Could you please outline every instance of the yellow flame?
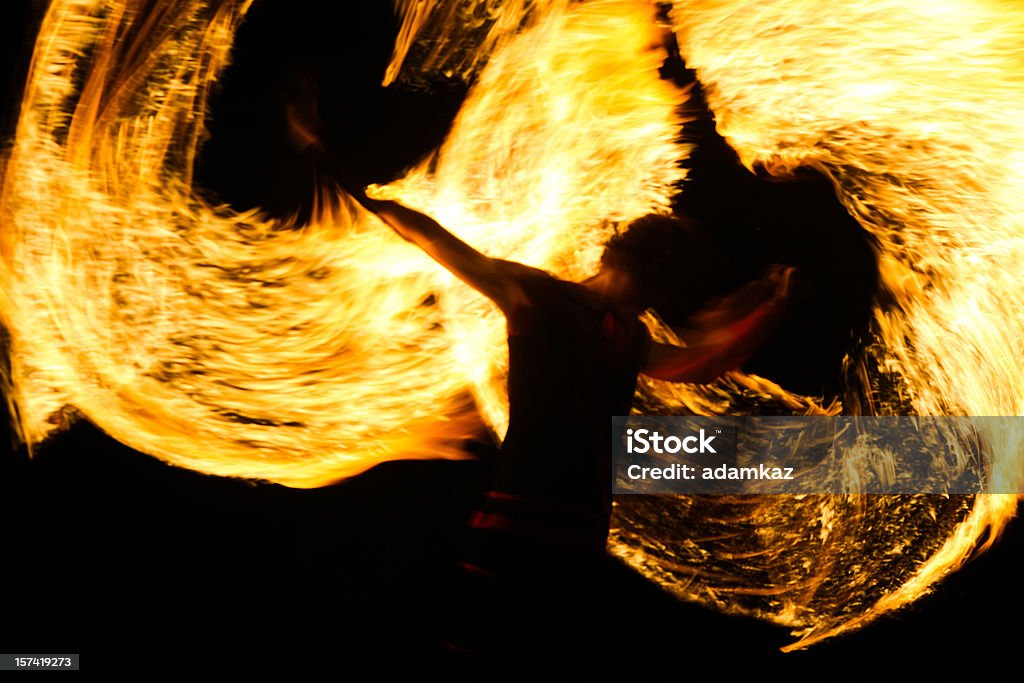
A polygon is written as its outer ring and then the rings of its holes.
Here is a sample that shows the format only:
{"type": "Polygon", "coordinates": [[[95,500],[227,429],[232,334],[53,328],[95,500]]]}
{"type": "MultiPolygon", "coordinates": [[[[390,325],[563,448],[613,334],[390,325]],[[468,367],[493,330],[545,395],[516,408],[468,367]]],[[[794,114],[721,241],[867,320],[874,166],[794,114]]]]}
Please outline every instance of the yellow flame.
{"type": "MultiPolygon", "coordinates": [[[[25,439],[34,444],[51,432],[62,407],[69,404],[130,446],[180,465],[217,474],[261,478],[297,486],[321,485],[394,458],[461,456],[460,443],[479,425],[466,386],[486,384],[503,343],[494,312],[419,253],[343,198],[312,225],[292,227],[205,204],[191,192],[191,172],[210,85],[223,67],[248,2],[158,4],[61,1],[52,4],[41,30],[4,183],[4,319],[12,334],[13,393],[25,439]],[[482,335],[477,346],[466,343],[469,333],[482,335]]],[[[436,178],[416,170],[401,185],[410,202],[432,209],[478,246],[574,277],[592,264],[612,219],[627,220],[668,203],[682,150],[675,144],[679,92],[659,79],[651,8],[642,2],[603,2],[574,13],[558,12],[508,46],[509,56],[485,73],[439,156],[436,178]],[[486,126],[503,117],[503,134],[486,126]]]]}
{"type": "MultiPolygon", "coordinates": [[[[543,20],[552,13],[566,11],[572,0],[514,0],[458,2],[448,2],[433,0],[394,0],[395,9],[402,19],[391,62],[384,77],[385,86],[399,79],[413,83],[420,77],[452,77],[468,80],[485,65],[494,50],[537,19],[543,20]]],[[[642,28],[639,33],[644,36],[647,28],[642,28]]]]}
{"type": "MultiPolygon", "coordinates": [[[[679,109],[686,94],[657,76],[666,55],[653,20],[653,8],[645,2],[606,0],[569,7],[569,3],[553,2],[533,28],[502,43],[480,77],[437,156],[396,183],[377,191],[435,215],[444,225],[457,226],[464,239],[489,254],[542,267],[569,279],[581,279],[595,270],[602,246],[616,225],[667,207],[676,183],[685,176],[678,163],[688,153],[688,146],[676,142],[682,121],[679,109]]],[[[503,320],[494,307],[466,287],[452,288],[442,298],[454,348],[473,370],[469,379],[484,416],[501,436],[508,424],[503,372],[508,360],[503,320]]]]}
{"type": "MultiPolygon", "coordinates": [[[[0,309],[12,340],[12,392],[23,437],[36,444],[60,424],[63,407],[72,406],[120,441],[177,465],[221,475],[261,478],[296,486],[318,486],[394,458],[460,457],[459,443],[479,426],[469,396],[499,436],[507,423],[502,322],[491,307],[343,197],[331,200],[312,225],[292,226],[206,204],[193,193],[191,174],[210,87],[224,66],[249,2],[54,1],[41,28],[0,198],[0,309]]],[[[1024,8],[980,0],[931,4],[886,0],[836,4],[818,0],[678,1],[672,18],[685,58],[704,84],[721,130],[748,165],[762,164],[778,173],[809,164],[833,177],[841,200],[876,240],[890,304],[876,309],[877,341],[862,360],[872,385],[864,388],[881,411],[960,415],[1021,415],[1024,368],[1015,355],[1024,339],[1024,222],[1017,202],[1024,184],[1021,48],[1024,8]],[[893,398],[880,395],[881,380],[895,386],[893,398]]],[[[430,212],[480,249],[573,278],[588,275],[615,224],[667,206],[688,148],[676,141],[686,95],[656,76],[662,57],[652,4],[638,0],[518,2],[402,3],[406,19],[388,78],[398,77],[417,40],[429,43],[415,68],[478,78],[437,158],[381,191],[430,212]],[[466,16],[482,17],[472,49],[448,59],[445,50],[467,30],[466,16]]],[[[801,646],[853,627],[915,598],[966,559],[986,532],[990,541],[1017,509],[1014,497],[629,498],[617,504],[612,550],[681,596],[798,628],[801,646]]],[[[793,395],[768,380],[736,374],[708,388],[642,381],[636,403],[644,411],[837,413],[838,402],[793,395]]],[[[1021,433],[984,433],[993,481],[1021,487],[1021,433]]],[[[652,317],[647,320],[660,338],[672,334],[652,317]]]]}
{"type": "MultiPolygon", "coordinates": [[[[970,0],[929,3],[884,0],[830,4],[819,0],[729,1],[676,0],[672,17],[684,58],[704,86],[720,130],[748,166],[762,165],[780,176],[802,165],[819,168],[834,180],[839,198],[875,240],[891,304],[875,307],[877,340],[868,357],[876,364],[869,393],[879,395],[879,377],[895,382],[898,398],[880,402],[881,411],[927,415],[1021,415],[1024,408],[1024,365],[1019,356],[1024,340],[1024,209],[1019,201],[1024,184],[1023,8],[1019,4],[970,0]]],[[[857,625],[920,596],[933,583],[963,563],[984,536],[989,545],[1018,508],[1016,495],[983,495],[954,527],[935,536],[944,540],[874,604],[857,613],[819,607],[835,586],[805,591],[805,581],[820,571],[834,577],[841,554],[797,548],[799,557],[812,559],[803,578],[779,592],[777,603],[734,607],[804,628],[799,647],[857,625]]],[[[996,427],[996,421],[978,421],[996,490],[1020,490],[1024,481],[1024,432],[996,427]]],[[[896,500],[865,501],[856,518],[866,526],[899,518],[908,528],[915,518],[936,513],[929,505],[897,517],[890,506],[914,503],[896,500]]],[[[805,501],[782,503],[755,527],[754,546],[785,529],[805,501]]],[[[822,498],[803,516],[830,518],[848,502],[822,498]]],[[[687,576],[686,594],[714,603],[712,585],[695,586],[687,576]]],[[[784,562],[765,566],[768,584],[780,585],[784,562]]],[[[870,573],[868,557],[861,557],[859,572],[870,573]]],[[[851,530],[845,541],[852,546],[860,533],[851,530]]]]}
{"type": "Polygon", "coordinates": [[[200,202],[190,191],[192,161],[202,129],[206,91],[225,63],[233,36],[248,3],[167,3],[144,15],[145,3],[59,2],[52,4],[40,33],[12,155],[4,179],[4,319],[12,334],[14,394],[25,439],[36,443],[55,427],[50,416],[69,403],[117,439],[176,464],[217,474],[263,478],[295,486],[318,486],[397,457],[458,457],[463,436],[471,434],[475,425],[459,364],[438,328],[442,321],[436,307],[422,306],[438,279],[423,258],[364,214],[342,205],[315,225],[293,228],[200,202]]]}

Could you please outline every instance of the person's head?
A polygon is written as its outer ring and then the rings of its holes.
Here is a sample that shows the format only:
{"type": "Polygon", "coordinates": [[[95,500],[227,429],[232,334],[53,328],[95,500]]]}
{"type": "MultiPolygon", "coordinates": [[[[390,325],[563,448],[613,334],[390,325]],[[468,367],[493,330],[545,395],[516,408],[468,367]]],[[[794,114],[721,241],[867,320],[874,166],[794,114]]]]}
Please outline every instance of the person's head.
{"type": "Polygon", "coordinates": [[[651,214],[637,219],[609,240],[601,257],[601,272],[628,281],[628,286],[618,288],[628,300],[622,302],[639,309],[654,308],[667,323],[680,324],[690,315],[698,310],[728,282],[731,270],[723,251],[698,222],[690,218],[651,214]]]}

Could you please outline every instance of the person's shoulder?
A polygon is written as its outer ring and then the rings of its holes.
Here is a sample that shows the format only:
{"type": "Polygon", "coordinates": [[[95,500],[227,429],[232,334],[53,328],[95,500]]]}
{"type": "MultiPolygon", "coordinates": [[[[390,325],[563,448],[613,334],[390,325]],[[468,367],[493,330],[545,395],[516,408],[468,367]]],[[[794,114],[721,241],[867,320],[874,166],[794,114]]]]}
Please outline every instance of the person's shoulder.
{"type": "Polygon", "coordinates": [[[510,299],[521,305],[532,306],[541,305],[555,296],[555,291],[566,283],[544,270],[513,261],[505,261],[497,260],[502,271],[503,279],[512,291],[510,299]]]}
{"type": "Polygon", "coordinates": [[[506,284],[506,305],[504,312],[508,321],[510,334],[518,336],[526,334],[540,326],[545,328],[550,320],[552,311],[559,308],[559,300],[564,298],[560,291],[568,284],[544,270],[513,261],[496,261],[504,274],[503,280],[506,284]]]}
{"type": "Polygon", "coordinates": [[[495,263],[504,271],[508,274],[526,281],[546,282],[551,281],[558,281],[557,278],[546,271],[518,262],[499,259],[494,259],[495,263]]]}

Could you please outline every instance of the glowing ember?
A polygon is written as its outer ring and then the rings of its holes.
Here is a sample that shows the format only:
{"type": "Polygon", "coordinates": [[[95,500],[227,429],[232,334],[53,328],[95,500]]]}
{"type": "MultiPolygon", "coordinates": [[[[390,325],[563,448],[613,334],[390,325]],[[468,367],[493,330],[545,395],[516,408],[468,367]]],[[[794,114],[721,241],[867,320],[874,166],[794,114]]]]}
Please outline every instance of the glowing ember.
{"type": "MultiPolygon", "coordinates": [[[[63,422],[64,406],[73,406],[118,440],[172,463],[211,473],[316,487],[395,458],[460,457],[459,442],[479,427],[469,391],[487,422],[500,436],[506,421],[502,321],[486,303],[342,197],[306,226],[290,226],[204,204],[192,191],[191,174],[210,87],[222,69],[248,2],[55,1],[41,29],[14,145],[3,178],[0,309],[13,340],[11,389],[24,439],[36,444],[63,422]]],[[[980,0],[928,7],[894,0],[854,2],[677,2],[673,18],[684,56],[704,84],[722,131],[748,164],[762,163],[779,173],[812,164],[834,178],[841,200],[878,242],[888,301],[876,311],[877,342],[849,366],[866,368],[861,402],[881,413],[1020,415],[1024,406],[1024,368],[1017,357],[1024,335],[1024,222],[1018,200],[1024,181],[1024,106],[1020,85],[1024,7],[980,0]]],[[[481,250],[577,279],[589,273],[613,225],[667,205],[688,149],[676,142],[684,94],[657,77],[662,58],[652,4],[629,0],[441,4],[401,1],[405,23],[388,78],[434,72],[479,76],[438,158],[381,191],[428,211],[481,250]]],[[[1017,497],[805,497],[738,499],[626,499],[618,505],[612,549],[681,596],[792,625],[811,643],[914,599],[964,560],[987,530],[991,541],[1016,509],[1017,497]]],[[[736,374],[710,388],[643,383],[637,403],[646,411],[813,413],[840,411],[839,404],[793,395],[765,380],[736,374]]],[[[1020,434],[983,434],[994,481],[1019,481],[1023,472],[1020,434]]]]}

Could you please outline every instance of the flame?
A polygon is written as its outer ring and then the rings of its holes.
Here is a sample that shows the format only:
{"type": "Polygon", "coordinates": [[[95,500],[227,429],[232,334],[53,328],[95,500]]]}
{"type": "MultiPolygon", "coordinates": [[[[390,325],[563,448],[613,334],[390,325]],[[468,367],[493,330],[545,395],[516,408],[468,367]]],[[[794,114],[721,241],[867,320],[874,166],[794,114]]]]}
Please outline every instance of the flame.
{"type": "MultiPolygon", "coordinates": [[[[248,2],[122,3],[53,2],[40,32],[3,188],[3,316],[12,336],[12,389],[22,434],[31,445],[53,431],[64,406],[72,406],[120,441],[179,465],[221,475],[254,477],[297,486],[319,486],[396,457],[462,457],[461,444],[480,424],[466,387],[488,376],[503,344],[495,312],[363,210],[338,197],[311,225],[292,226],[206,204],[192,192],[191,173],[209,89],[228,59],[233,34],[248,8],[248,2]],[[479,334],[479,345],[467,344],[468,334],[479,334]]],[[[507,46],[506,56],[484,74],[438,158],[435,177],[416,169],[402,183],[410,203],[429,208],[481,248],[574,277],[593,265],[613,220],[627,220],[667,204],[678,170],[679,91],[656,77],[661,60],[649,5],[606,1],[571,14],[564,7],[507,46]],[[502,119],[504,127],[484,134],[489,123],[502,119]]]]}
{"type": "Polygon", "coordinates": [[[24,437],[32,445],[54,430],[54,412],[69,404],[118,440],[175,464],[215,474],[266,479],[294,486],[318,486],[397,457],[459,457],[462,438],[476,428],[460,366],[438,329],[443,322],[435,306],[421,305],[438,284],[425,259],[364,214],[341,203],[311,226],[288,226],[203,203],[191,191],[191,172],[210,85],[226,64],[232,37],[249,3],[163,3],[144,13],[145,3],[53,2],[42,26],[4,184],[4,317],[12,337],[13,392],[24,437]]]}
{"type": "MultiPolygon", "coordinates": [[[[342,196],[330,198],[310,225],[292,225],[206,203],[193,191],[191,174],[210,88],[228,61],[235,32],[250,4],[244,0],[173,2],[54,0],[41,27],[0,196],[0,311],[12,341],[10,391],[22,436],[31,446],[58,428],[69,405],[119,440],[174,464],[220,475],[260,478],[300,487],[319,486],[395,458],[461,457],[460,442],[480,429],[476,410],[500,437],[507,423],[503,321],[493,308],[342,196]]],[[[1023,220],[1016,200],[1024,183],[1020,40],[1024,10],[1006,2],[951,1],[925,8],[906,0],[829,3],[819,0],[679,1],[671,18],[688,65],[696,69],[723,133],[748,165],[762,164],[777,174],[808,164],[831,176],[841,200],[877,242],[888,298],[876,308],[875,343],[849,365],[867,368],[862,394],[882,413],[1022,415],[1024,368],[1014,354],[1024,338],[1023,220]]],[[[400,1],[404,22],[388,78],[410,81],[435,73],[476,79],[449,137],[433,158],[379,192],[427,210],[483,251],[577,279],[593,272],[603,242],[619,223],[668,206],[689,148],[677,140],[687,94],[657,77],[662,52],[653,4],[637,0],[441,3],[400,1]]],[[[918,597],[996,535],[1017,509],[1017,496],[628,499],[618,502],[611,549],[680,596],[789,625],[802,637],[796,648],[856,626],[918,597]]],[[[636,402],[643,411],[837,413],[839,402],[791,394],[768,380],[738,374],[707,388],[643,381],[636,402]]],[[[1023,434],[983,432],[994,481],[1021,489],[1023,434]]],[[[672,334],[651,316],[656,337],[672,334]]]]}
{"type": "MultiPolygon", "coordinates": [[[[1022,97],[1024,8],[1010,3],[964,0],[925,5],[901,0],[877,0],[837,4],[810,0],[675,1],[672,16],[683,57],[703,85],[720,130],[748,167],[760,165],[783,177],[801,165],[819,169],[834,181],[839,199],[876,241],[888,303],[875,306],[874,342],[859,362],[871,363],[869,384],[860,388],[880,413],[965,416],[1021,415],[1024,408],[1024,367],[1018,355],[1023,339],[1024,210],[1019,201],[1024,183],[1024,101],[1022,97]]],[[[754,509],[734,526],[751,526],[744,542],[761,550],[762,601],[725,600],[721,595],[745,591],[722,580],[694,578],[692,561],[672,570],[624,540],[622,552],[682,594],[734,610],[752,612],[802,629],[797,648],[865,623],[881,613],[912,601],[969,557],[983,537],[987,548],[1018,509],[1017,495],[982,495],[970,501],[927,502],[911,497],[857,500],[826,498],[747,504],[754,509]],[[872,552],[904,553],[913,547],[920,560],[900,567],[872,559],[872,552]],[[875,574],[888,575],[892,584],[874,603],[864,598],[880,590],[875,574]],[[798,539],[796,520],[819,530],[819,538],[798,539]],[[930,523],[937,527],[930,544],[913,527],[930,523]],[[834,585],[843,567],[854,572],[846,586],[834,585]],[[835,600],[860,585],[852,606],[835,600]],[[781,546],[796,555],[796,563],[779,555],[781,546]],[[893,538],[876,538],[879,526],[893,538]],[[829,548],[841,528],[839,547],[829,548]]],[[[1024,480],[1024,432],[979,419],[975,424],[987,449],[994,490],[1019,491],[1024,480]]]]}

